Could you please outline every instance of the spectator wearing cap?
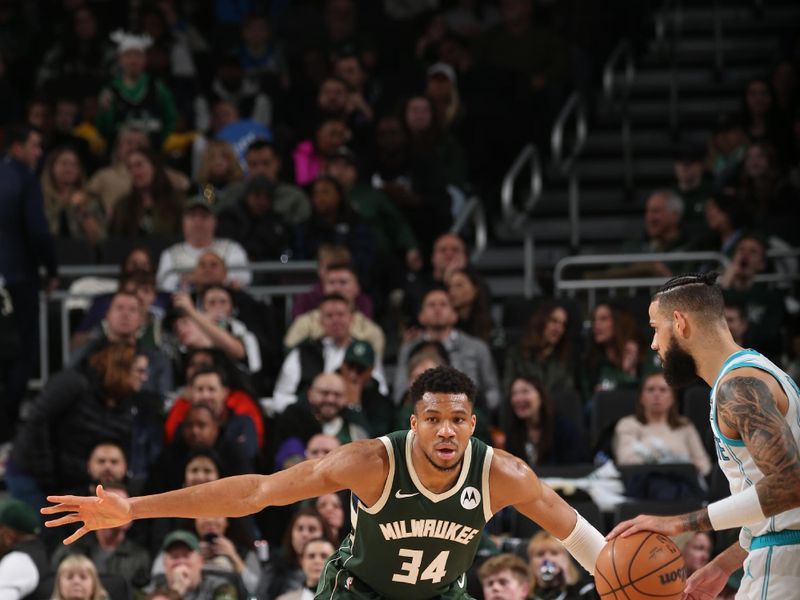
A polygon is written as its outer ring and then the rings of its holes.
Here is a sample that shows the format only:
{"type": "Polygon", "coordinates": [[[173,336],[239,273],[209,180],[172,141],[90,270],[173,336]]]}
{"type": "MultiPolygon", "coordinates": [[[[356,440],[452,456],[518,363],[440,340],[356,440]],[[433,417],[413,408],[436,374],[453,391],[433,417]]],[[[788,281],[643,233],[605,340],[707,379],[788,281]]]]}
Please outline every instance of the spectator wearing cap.
{"type": "Polygon", "coordinates": [[[244,196],[235,204],[222,208],[217,217],[218,221],[217,230],[220,236],[235,240],[242,245],[251,261],[279,260],[282,255],[287,253],[290,246],[289,233],[283,220],[272,208],[274,186],[267,177],[257,176],[248,181],[244,196]]]}
{"type": "MultiPolygon", "coordinates": [[[[385,349],[385,336],[380,326],[363,314],[356,306],[355,301],[361,291],[357,275],[350,264],[332,264],[327,267],[323,280],[323,294],[328,295],[340,295],[350,303],[352,314],[350,333],[354,338],[366,340],[381,358],[385,349]]],[[[319,307],[295,318],[284,337],[284,347],[291,348],[301,343],[305,339],[318,339],[324,336],[324,331],[321,321],[321,312],[319,307]]]]}
{"type": "Polygon", "coordinates": [[[393,420],[393,405],[388,396],[381,393],[378,381],[372,377],[375,361],[375,353],[369,343],[359,340],[353,340],[345,353],[344,359],[338,372],[345,384],[345,397],[346,405],[351,411],[361,412],[369,432],[372,437],[383,435],[391,431],[393,420]]]}
{"type": "MultiPolygon", "coordinates": [[[[122,526],[94,531],[83,537],[70,546],[61,546],[55,550],[51,558],[51,564],[54,570],[66,556],[76,554],[84,555],[94,563],[100,576],[106,574],[120,576],[135,589],[140,591],[150,580],[151,557],[146,549],[127,537],[128,532],[132,526],[132,522],[122,526]]],[[[115,494],[127,499],[129,495],[126,487],[120,483],[105,482],[104,487],[108,493],[115,494]]]]}
{"type": "Polygon", "coordinates": [[[236,203],[244,196],[249,180],[258,177],[265,177],[273,184],[272,209],[276,213],[281,216],[284,222],[293,226],[308,219],[311,213],[311,206],[308,197],[302,189],[294,185],[281,181],[280,176],[282,165],[280,154],[272,143],[263,139],[257,139],[248,146],[244,154],[245,163],[247,168],[245,180],[231,185],[226,190],[219,198],[218,210],[236,203]]]}
{"type": "Polygon", "coordinates": [[[677,148],[674,156],[673,169],[675,180],[674,190],[682,198],[684,206],[683,221],[687,223],[702,223],[705,203],[713,193],[712,179],[706,171],[706,149],[702,144],[687,142],[677,148]]]}
{"type": "Polygon", "coordinates": [[[25,503],[15,499],[8,499],[0,504],[0,597],[4,600],[46,600],[51,590],[45,588],[43,584],[50,572],[45,546],[37,535],[40,530],[40,520],[36,513],[25,503]]]}
{"type": "Polygon", "coordinates": [[[443,131],[449,131],[453,129],[463,110],[459,93],[456,71],[451,65],[444,62],[438,62],[428,67],[425,94],[432,102],[435,113],[436,121],[443,131]]]}
{"type": "MultiPolygon", "coordinates": [[[[323,331],[322,338],[307,338],[290,351],[284,361],[277,379],[273,395],[276,411],[281,412],[288,406],[297,402],[298,398],[306,392],[314,378],[320,373],[328,373],[336,371],[341,365],[346,351],[353,339],[350,331],[353,318],[353,309],[351,301],[338,294],[324,296],[320,304],[320,321],[323,331]]],[[[385,382],[380,357],[376,355],[374,377],[379,381],[381,391],[387,394],[388,388],[385,382]]]]}
{"type": "Polygon", "coordinates": [[[371,231],[375,245],[376,260],[373,279],[382,291],[389,291],[403,285],[402,275],[403,267],[413,273],[421,269],[423,261],[415,235],[404,216],[383,192],[359,181],[359,165],[356,157],[347,147],[342,147],[326,161],[324,172],[338,182],[349,197],[351,205],[371,231]]]}
{"type": "Polygon", "coordinates": [[[252,274],[246,268],[248,262],[246,252],[238,242],[228,239],[216,237],[217,218],[212,209],[217,197],[207,189],[190,201],[186,207],[182,219],[182,229],[184,241],[166,248],[161,254],[157,271],[157,280],[160,288],[172,292],[177,291],[183,283],[188,283],[188,277],[186,273],[175,272],[179,269],[194,269],[198,259],[203,252],[211,250],[225,261],[229,274],[231,286],[238,287],[249,285],[252,280],[252,274]]]}
{"type": "MultiPolygon", "coordinates": [[[[112,165],[100,169],[94,173],[87,183],[86,192],[100,198],[105,214],[109,216],[113,214],[114,208],[121,199],[131,193],[133,188],[132,176],[127,167],[129,157],[135,151],[150,149],[150,139],[144,131],[131,125],[123,125],[117,130],[111,159],[112,165]]],[[[183,173],[165,165],[164,170],[166,177],[173,189],[183,194],[190,188],[190,181],[183,173]]]]}
{"type": "Polygon", "coordinates": [[[170,533],[165,537],[161,547],[164,573],[155,576],[146,591],[151,592],[165,587],[177,593],[185,600],[245,600],[241,593],[244,589],[240,581],[235,578],[218,573],[203,570],[203,558],[200,552],[200,544],[196,535],[187,531],[177,530],[170,533]]]}
{"type": "Polygon", "coordinates": [[[152,39],[145,35],[136,35],[121,31],[115,31],[110,38],[117,44],[117,58],[121,73],[109,82],[100,95],[100,112],[97,118],[98,129],[108,139],[114,138],[120,125],[136,125],[158,142],[165,140],[175,127],[177,116],[176,106],[169,90],[162,82],[154,80],[145,70],[147,61],[146,50],[152,43],[152,39]]]}

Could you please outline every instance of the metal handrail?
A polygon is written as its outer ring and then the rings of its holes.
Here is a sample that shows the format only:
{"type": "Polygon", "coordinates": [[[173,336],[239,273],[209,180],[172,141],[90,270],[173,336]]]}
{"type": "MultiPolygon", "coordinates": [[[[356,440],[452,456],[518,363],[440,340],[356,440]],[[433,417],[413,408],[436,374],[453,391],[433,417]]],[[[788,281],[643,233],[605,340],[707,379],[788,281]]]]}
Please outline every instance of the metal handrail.
{"type": "Polygon", "coordinates": [[[729,263],[729,259],[723,254],[719,252],[675,252],[671,253],[637,253],[566,257],[557,262],[554,272],[554,288],[556,296],[561,296],[563,292],[568,292],[572,296],[578,291],[586,291],[588,295],[587,301],[589,308],[596,304],[596,290],[607,289],[613,296],[618,289],[628,289],[632,295],[635,289],[651,289],[662,286],[670,277],[643,277],[573,280],[563,280],[563,272],[567,267],[579,265],[583,266],[631,263],[665,262],[706,261],[716,261],[724,267],[729,263]]]}
{"type": "Polygon", "coordinates": [[[568,177],[569,217],[570,227],[570,245],[573,251],[577,251],[580,243],[579,187],[578,174],[575,167],[577,159],[585,144],[588,130],[586,113],[584,105],[579,94],[575,91],[565,103],[554,123],[551,134],[551,153],[554,166],[564,175],[568,177]],[[569,119],[574,116],[575,126],[575,136],[570,153],[564,157],[564,129],[569,119]]]}
{"type": "Polygon", "coordinates": [[[482,255],[486,248],[488,241],[488,230],[486,217],[482,202],[479,197],[473,195],[467,201],[449,230],[452,232],[461,235],[468,224],[472,223],[474,227],[474,248],[471,255],[471,260],[475,261],[482,255]]]}
{"type": "MultiPolygon", "coordinates": [[[[256,273],[315,273],[317,268],[317,260],[291,260],[289,261],[262,261],[250,262],[246,265],[229,267],[229,269],[250,271],[256,273]]],[[[74,277],[104,275],[118,275],[120,271],[119,265],[65,265],[59,267],[59,274],[63,276],[74,277]]],[[[194,271],[194,267],[186,267],[180,268],[176,267],[165,272],[165,275],[180,274],[194,271]]]]}
{"type": "Polygon", "coordinates": [[[552,159],[554,164],[561,172],[566,174],[572,168],[586,141],[588,129],[585,107],[578,92],[573,92],[569,97],[559,113],[554,123],[551,134],[552,159]],[[567,157],[562,156],[564,144],[564,129],[568,120],[575,113],[575,140],[571,151],[567,157]]]}
{"type": "Polygon", "coordinates": [[[623,155],[625,174],[625,188],[630,197],[634,188],[633,178],[632,139],[629,104],[630,92],[635,76],[635,68],[632,48],[628,40],[622,40],[613,51],[606,62],[603,73],[603,83],[604,95],[609,104],[613,102],[616,90],[616,80],[615,73],[619,63],[624,60],[623,83],[620,87],[621,143],[623,155]]]}
{"type": "Polygon", "coordinates": [[[513,225],[518,225],[521,221],[528,217],[540,199],[542,192],[542,170],[539,152],[535,145],[531,143],[524,146],[503,179],[501,187],[501,204],[503,217],[506,222],[513,225]],[[529,193],[521,211],[514,206],[514,195],[515,183],[525,165],[530,165],[529,193]]]}
{"type": "MultiPolygon", "coordinates": [[[[725,267],[730,261],[722,252],[686,252],[680,252],[605,254],[566,257],[559,260],[554,269],[554,285],[557,294],[561,287],[566,288],[563,279],[563,272],[567,267],[637,263],[660,262],[716,261],[725,267]]],[[[601,280],[581,280],[569,283],[570,289],[579,289],[579,284],[585,284],[583,289],[590,289],[595,282],[603,282],[616,281],[611,279],[603,279],[601,280]]]]}

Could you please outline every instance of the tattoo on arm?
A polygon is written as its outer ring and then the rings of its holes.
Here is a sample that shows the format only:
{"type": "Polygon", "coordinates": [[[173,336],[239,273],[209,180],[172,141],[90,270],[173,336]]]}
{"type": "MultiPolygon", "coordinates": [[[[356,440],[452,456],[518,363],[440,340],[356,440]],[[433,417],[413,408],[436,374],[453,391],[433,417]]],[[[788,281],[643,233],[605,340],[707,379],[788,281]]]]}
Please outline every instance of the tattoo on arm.
{"type": "Polygon", "coordinates": [[[720,385],[717,394],[717,418],[739,433],[764,478],[755,485],[763,512],[768,517],[798,506],[800,481],[800,452],[785,418],[780,412],[775,398],[765,382],[756,377],[743,376],[731,378],[720,385]]]}
{"type": "Polygon", "coordinates": [[[681,515],[682,527],[684,531],[708,531],[713,529],[712,525],[709,518],[707,508],[702,509],[694,512],[681,515]]]}

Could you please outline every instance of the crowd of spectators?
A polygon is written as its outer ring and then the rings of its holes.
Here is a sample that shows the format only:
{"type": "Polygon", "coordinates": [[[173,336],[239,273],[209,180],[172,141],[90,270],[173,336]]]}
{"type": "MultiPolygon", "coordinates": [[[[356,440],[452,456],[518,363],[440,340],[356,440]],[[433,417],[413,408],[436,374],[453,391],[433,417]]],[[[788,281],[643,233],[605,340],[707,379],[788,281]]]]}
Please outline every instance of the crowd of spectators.
{"type": "MultiPolygon", "coordinates": [[[[494,216],[500,175],[524,142],[544,140],[554,113],[569,88],[591,93],[596,81],[592,57],[624,32],[588,2],[537,3],[530,0],[227,2],[68,2],[0,4],[0,124],[7,153],[0,165],[0,299],[0,325],[15,323],[20,334],[0,332],[0,468],[12,499],[0,505],[0,590],[16,589],[14,598],[157,599],[310,598],[326,558],[349,532],[349,499],[336,494],[238,519],[160,520],[91,534],[71,549],[58,548],[35,514],[50,493],[91,493],[99,482],[112,494],[155,493],[242,473],[268,473],[326,454],[340,445],[409,426],[408,386],[426,369],[448,363],[469,375],[479,387],[477,436],[511,452],[535,468],[615,461],[620,467],[657,463],[693,465],[705,488],[714,479],[705,427],[689,417],[684,397],[667,387],[650,346],[639,300],[599,300],[585,316],[575,304],[544,297],[528,305],[514,331],[503,331],[490,288],[469,260],[469,242],[448,228],[475,190],[494,216]],[[38,360],[40,267],[50,290],[71,290],[70,361],[49,376],[21,419],[20,407],[38,360]],[[257,286],[294,282],[250,268],[253,262],[316,260],[318,278],[286,306],[282,298],[258,295],[257,286]],[[67,242],[121,263],[118,279],[58,277],[67,242]],[[604,393],[627,393],[629,413],[592,432],[604,393]],[[592,14],[607,33],[584,36],[592,14]]],[[[707,145],[683,144],[676,149],[673,186],[651,191],[643,203],[641,235],[620,245],[626,253],[718,250],[730,259],[719,280],[726,293],[726,317],[737,342],[763,351],[797,376],[800,371],[798,305],[790,283],[777,288],[762,281],[763,273],[797,274],[797,260],[769,254],[800,242],[792,221],[800,212],[800,113],[797,63],[787,59],[743,87],[741,110],[710,125],[707,145]]],[[[580,598],[592,593],[558,540],[540,531],[518,555],[497,554],[512,531],[501,520],[491,527],[473,592],[486,598],[580,598]]],[[[590,274],[596,277],[665,276],[682,269],[674,263],[645,262],[590,274]]],[[[715,540],[701,534],[686,542],[687,567],[697,569],[710,559],[715,540]]]]}

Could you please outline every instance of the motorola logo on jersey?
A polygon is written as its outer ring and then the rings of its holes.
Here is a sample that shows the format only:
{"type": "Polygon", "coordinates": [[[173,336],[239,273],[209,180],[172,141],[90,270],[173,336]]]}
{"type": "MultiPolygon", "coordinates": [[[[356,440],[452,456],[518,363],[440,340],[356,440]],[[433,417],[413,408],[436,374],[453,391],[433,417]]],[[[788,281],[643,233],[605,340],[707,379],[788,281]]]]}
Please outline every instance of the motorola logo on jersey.
{"type": "Polygon", "coordinates": [[[474,487],[470,486],[463,489],[460,498],[460,502],[462,507],[468,510],[471,510],[475,508],[480,504],[481,498],[481,493],[474,487]]]}

